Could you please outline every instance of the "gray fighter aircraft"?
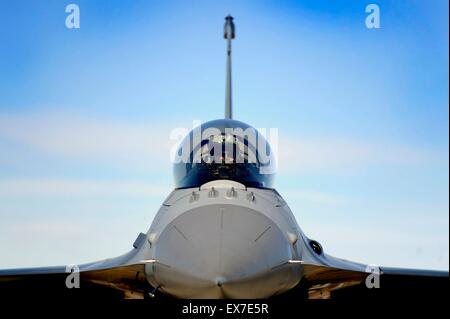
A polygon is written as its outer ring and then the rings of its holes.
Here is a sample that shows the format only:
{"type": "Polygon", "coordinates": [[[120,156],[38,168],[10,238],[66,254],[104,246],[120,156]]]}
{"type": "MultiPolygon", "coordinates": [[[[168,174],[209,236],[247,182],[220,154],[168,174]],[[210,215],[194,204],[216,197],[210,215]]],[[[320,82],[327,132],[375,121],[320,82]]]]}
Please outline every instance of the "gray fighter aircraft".
{"type": "Polygon", "coordinates": [[[0,293],[4,296],[27,294],[34,291],[34,296],[44,294],[57,297],[62,295],[128,298],[145,298],[149,296],[185,298],[267,298],[271,297],[324,298],[356,297],[405,294],[414,295],[433,295],[448,291],[448,271],[420,270],[370,266],[333,257],[325,253],[320,243],[307,237],[297,223],[287,203],[273,187],[274,172],[270,169],[274,162],[268,142],[250,126],[232,118],[231,69],[231,42],[235,37],[235,28],[232,16],[227,16],[223,35],[227,42],[227,61],[225,118],[205,123],[195,129],[181,142],[178,154],[182,159],[174,164],[175,188],[163,203],[147,233],[140,233],[130,251],[118,257],[81,265],[77,268],[67,266],[5,270],[0,270],[0,293]],[[79,284],[73,284],[79,275],[79,284]],[[251,138],[252,131],[257,138],[251,138]]]}

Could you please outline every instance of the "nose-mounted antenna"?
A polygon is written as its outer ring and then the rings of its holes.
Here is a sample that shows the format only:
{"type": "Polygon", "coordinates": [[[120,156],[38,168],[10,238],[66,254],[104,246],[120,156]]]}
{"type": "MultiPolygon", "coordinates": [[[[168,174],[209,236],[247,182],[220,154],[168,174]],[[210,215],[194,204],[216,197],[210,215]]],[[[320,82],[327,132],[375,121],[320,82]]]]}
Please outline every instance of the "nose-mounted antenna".
{"type": "Polygon", "coordinates": [[[224,37],[227,41],[227,54],[226,87],[225,110],[225,119],[232,119],[232,91],[231,68],[231,40],[235,38],[235,26],[233,22],[233,17],[229,14],[225,19],[226,21],[224,27],[224,37]]]}

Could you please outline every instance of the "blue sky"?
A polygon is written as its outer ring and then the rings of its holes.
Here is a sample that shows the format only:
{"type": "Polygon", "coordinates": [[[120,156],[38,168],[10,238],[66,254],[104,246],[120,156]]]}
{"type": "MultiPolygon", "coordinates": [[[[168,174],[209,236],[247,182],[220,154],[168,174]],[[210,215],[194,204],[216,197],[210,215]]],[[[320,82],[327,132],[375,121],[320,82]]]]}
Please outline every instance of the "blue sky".
{"type": "Polygon", "coordinates": [[[191,127],[194,119],[205,121],[222,117],[224,106],[225,67],[225,42],[222,37],[224,17],[230,13],[235,17],[237,37],[233,44],[234,117],[259,128],[278,128],[280,154],[276,188],[286,198],[304,232],[321,242],[328,253],[352,260],[390,266],[448,269],[449,176],[448,1],[129,1],[74,1],[81,10],[81,28],[69,30],[65,26],[67,1],[1,1],[0,17],[0,267],[21,267],[85,262],[118,255],[128,250],[138,233],[147,230],[158,208],[173,186],[169,159],[170,131],[177,127],[191,127]],[[370,3],[378,4],[381,11],[381,29],[365,28],[365,6],[370,3]]]}

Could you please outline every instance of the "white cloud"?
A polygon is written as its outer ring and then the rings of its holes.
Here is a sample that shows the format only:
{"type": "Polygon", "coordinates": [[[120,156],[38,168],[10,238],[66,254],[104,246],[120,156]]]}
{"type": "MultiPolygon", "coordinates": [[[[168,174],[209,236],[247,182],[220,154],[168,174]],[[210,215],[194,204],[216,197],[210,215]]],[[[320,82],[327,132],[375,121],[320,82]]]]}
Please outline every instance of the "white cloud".
{"type": "Polygon", "coordinates": [[[279,167],[280,171],[300,172],[316,172],[353,174],[356,170],[378,165],[414,165],[437,159],[442,155],[435,151],[424,149],[418,149],[400,145],[379,143],[368,141],[357,140],[353,138],[345,138],[319,137],[307,138],[300,136],[294,137],[290,136],[286,138],[280,138],[279,147],[279,167]]]}
{"type": "Polygon", "coordinates": [[[289,189],[283,192],[283,196],[287,199],[292,200],[296,200],[304,202],[308,202],[318,204],[333,205],[343,204],[348,203],[355,200],[354,198],[350,198],[346,196],[313,190],[299,189],[291,190],[293,189],[289,189]]]}
{"type": "Polygon", "coordinates": [[[303,223],[302,227],[306,234],[320,241],[327,253],[335,256],[369,264],[375,264],[386,266],[421,268],[448,269],[448,231],[431,233],[424,231],[413,234],[407,227],[397,228],[397,222],[393,225],[378,222],[371,224],[358,226],[344,221],[334,223],[303,223]]]}
{"type": "Polygon", "coordinates": [[[78,223],[74,221],[69,222],[67,221],[64,222],[51,220],[40,220],[42,221],[25,222],[9,224],[3,227],[3,231],[8,233],[8,236],[13,237],[19,237],[25,233],[32,234],[44,234],[49,237],[63,237],[70,238],[73,236],[80,236],[85,235],[88,231],[85,225],[78,223]]]}
{"type": "MultiPolygon", "coordinates": [[[[170,132],[174,127],[155,125],[147,125],[137,124],[130,121],[115,121],[63,114],[53,114],[0,115],[0,138],[18,145],[24,145],[44,154],[91,162],[94,161],[106,164],[114,164],[124,167],[129,166],[155,170],[170,169],[170,150],[177,142],[170,139],[170,132]]],[[[443,156],[439,152],[400,145],[379,143],[348,138],[291,136],[285,138],[280,131],[279,150],[279,170],[294,173],[313,172],[354,174],[356,170],[375,165],[414,165],[438,158],[443,156]]],[[[8,154],[9,162],[14,159],[8,154]]]]}
{"type": "Polygon", "coordinates": [[[56,179],[12,179],[8,180],[0,180],[0,197],[35,196],[112,196],[151,197],[167,196],[171,190],[171,186],[157,185],[136,181],[108,181],[104,182],[93,180],[88,181],[84,180],[56,179]]]}
{"type": "Polygon", "coordinates": [[[141,231],[145,231],[148,225],[142,216],[134,216],[126,219],[112,216],[99,217],[94,214],[87,216],[64,216],[60,215],[49,218],[44,216],[22,220],[11,220],[0,225],[0,249],[3,257],[0,261],[0,268],[32,267],[90,262],[116,256],[124,253],[131,249],[134,238],[141,231]]]}
{"type": "Polygon", "coordinates": [[[57,114],[33,115],[0,115],[0,137],[11,142],[30,147],[37,151],[46,154],[61,156],[65,158],[93,161],[100,161],[104,163],[113,163],[148,167],[155,165],[170,164],[169,151],[174,142],[169,139],[170,128],[156,125],[142,125],[125,122],[99,120],[78,116],[70,116],[57,114]]]}

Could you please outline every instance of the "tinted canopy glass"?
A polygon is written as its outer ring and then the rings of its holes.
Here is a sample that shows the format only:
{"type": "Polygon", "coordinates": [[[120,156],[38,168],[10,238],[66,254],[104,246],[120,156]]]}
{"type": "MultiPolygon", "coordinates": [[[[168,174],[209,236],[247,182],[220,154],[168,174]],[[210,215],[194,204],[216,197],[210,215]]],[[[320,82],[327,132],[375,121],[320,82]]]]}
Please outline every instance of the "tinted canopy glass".
{"type": "Polygon", "coordinates": [[[174,180],[177,188],[198,187],[210,181],[224,179],[236,181],[250,187],[261,187],[268,188],[272,187],[276,165],[274,156],[268,142],[256,129],[242,122],[228,119],[222,119],[205,123],[191,131],[183,140],[177,152],[174,161],[174,180]]]}

